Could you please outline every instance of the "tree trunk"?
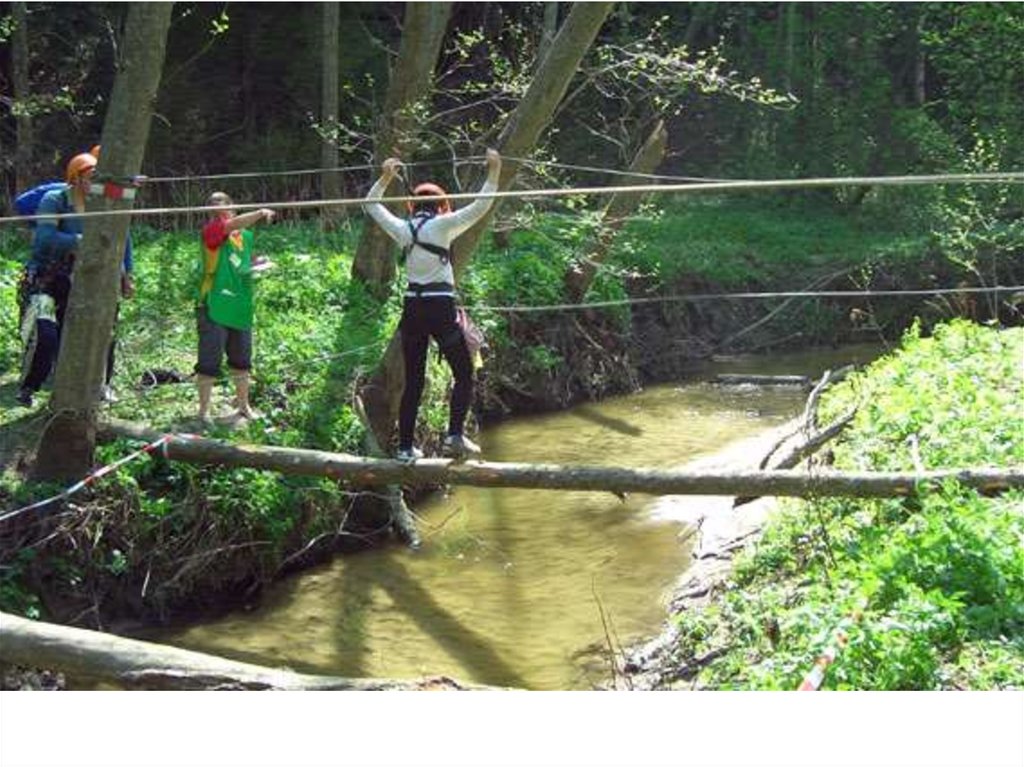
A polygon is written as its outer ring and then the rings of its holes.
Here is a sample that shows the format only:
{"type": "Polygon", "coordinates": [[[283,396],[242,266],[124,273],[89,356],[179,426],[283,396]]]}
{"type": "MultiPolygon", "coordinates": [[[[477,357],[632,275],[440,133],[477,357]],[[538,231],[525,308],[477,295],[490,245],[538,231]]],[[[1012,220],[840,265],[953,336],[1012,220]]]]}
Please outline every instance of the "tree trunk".
{"type": "Polygon", "coordinates": [[[540,38],[537,53],[537,60],[534,68],[539,69],[556,35],[558,28],[559,2],[545,2],[544,4],[542,24],[540,38]]]}
{"type": "MultiPolygon", "coordinates": [[[[497,141],[497,147],[503,154],[520,157],[528,156],[552,117],[582,59],[614,4],[609,2],[575,3],[521,103],[520,101],[497,141]]],[[[366,406],[368,419],[377,431],[378,442],[382,445],[390,444],[404,380],[400,343],[397,333],[390,341],[380,364],[361,395],[366,406]]],[[[453,265],[457,277],[468,264],[479,241],[489,226],[500,200],[496,200],[487,215],[476,225],[459,238],[453,265]]],[[[518,164],[507,159],[503,162],[499,190],[509,189],[518,169],[518,164]]]]}
{"type": "Polygon", "coordinates": [[[30,620],[6,613],[0,613],[0,660],[23,666],[56,670],[72,676],[113,682],[130,689],[175,690],[432,690],[498,689],[475,685],[463,685],[445,677],[424,678],[417,680],[366,679],[320,676],[298,673],[285,669],[270,668],[177,648],[93,631],[30,620]]]}
{"type": "Polygon", "coordinates": [[[16,119],[17,133],[16,149],[14,155],[16,189],[19,193],[33,185],[32,161],[34,146],[33,120],[27,109],[30,92],[28,36],[27,2],[12,2],[14,25],[12,32],[13,47],[11,53],[12,83],[15,103],[21,107],[16,119]]]}
{"type": "MultiPolygon", "coordinates": [[[[337,128],[339,114],[339,37],[340,7],[337,0],[323,3],[322,28],[322,58],[321,123],[328,131],[337,128]]],[[[342,197],[340,178],[337,172],[324,171],[321,175],[321,194],[323,199],[338,199],[342,197]]],[[[336,142],[331,139],[321,139],[321,168],[332,169],[337,167],[339,154],[336,142]]],[[[321,224],[327,228],[333,228],[339,209],[326,206],[321,211],[321,224]]]]}
{"type": "MultiPolygon", "coordinates": [[[[617,194],[610,197],[603,211],[602,218],[603,224],[579,267],[567,273],[565,280],[568,296],[571,301],[581,301],[592,283],[598,268],[606,259],[615,236],[624,224],[626,217],[633,213],[643,199],[642,194],[617,194]]],[[[638,151],[629,168],[631,173],[652,174],[664,157],[668,138],[663,122],[659,120],[649,136],[638,151]]]]}
{"type": "MultiPolygon", "coordinates": [[[[96,402],[105,377],[107,354],[114,323],[120,284],[120,269],[129,223],[127,214],[86,220],[84,239],[74,267],[74,276],[56,371],[50,408],[54,413],[42,435],[33,474],[40,479],[81,478],[92,464],[95,441],[96,402]]],[[[102,135],[103,152],[95,176],[122,180],[140,172],[163,62],[172,3],[133,3],[128,11],[122,61],[114,85],[102,135]]],[[[105,198],[88,200],[86,212],[130,210],[131,200],[105,198]]]]}
{"type": "MultiPolygon", "coordinates": [[[[412,108],[420,100],[431,95],[433,78],[451,11],[451,2],[407,3],[400,52],[392,74],[380,124],[376,132],[374,162],[379,166],[388,156],[402,156],[418,130],[412,108]]],[[[352,267],[352,276],[365,284],[372,294],[383,300],[387,295],[397,272],[391,239],[378,227],[369,223],[364,228],[352,267]]]]}
{"type": "MultiPolygon", "coordinates": [[[[231,467],[246,467],[300,476],[323,476],[367,486],[396,484],[415,485],[465,485],[481,487],[508,487],[640,493],[654,495],[758,495],[804,497],[828,496],[885,497],[912,495],[921,484],[954,479],[967,486],[987,491],[1024,488],[1024,469],[987,468],[931,471],[920,473],[874,472],[842,472],[810,473],[805,470],[727,471],[716,472],[619,468],[612,466],[588,466],[477,462],[461,463],[446,459],[423,459],[410,463],[321,451],[269,446],[241,446],[192,436],[170,440],[163,452],[171,460],[231,467]]],[[[105,429],[112,435],[127,436],[154,442],[161,434],[130,424],[116,423],[105,429]]]]}

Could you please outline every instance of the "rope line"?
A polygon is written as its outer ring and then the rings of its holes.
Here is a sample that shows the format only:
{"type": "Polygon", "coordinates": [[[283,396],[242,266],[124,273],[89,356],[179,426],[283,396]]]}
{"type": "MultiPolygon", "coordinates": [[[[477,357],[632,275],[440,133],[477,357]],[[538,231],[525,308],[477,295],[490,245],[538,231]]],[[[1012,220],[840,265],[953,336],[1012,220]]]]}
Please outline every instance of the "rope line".
{"type": "MultiPolygon", "coordinates": [[[[452,200],[501,199],[509,198],[522,199],[594,195],[666,193],[750,191],[761,190],[789,190],[846,186],[905,186],[930,184],[1011,183],[1024,183],[1024,172],[992,172],[972,174],[945,174],[910,176],[840,177],[710,182],[705,183],[662,184],[512,190],[487,193],[451,193],[446,195],[422,196],[407,195],[378,198],[374,203],[398,203],[446,199],[452,200]]],[[[76,213],[0,217],[0,223],[24,222],[42,219],[51,220],[70,217],[91,218],[114,216],[145,216],[218,211],[220,206],[203,206],[130,209],[76,213]]],[[[331,207],[349,207],[366,205],[366,197],[350,198],[235,204],[233,210],[246,211],[269,207],[280,210],[331,207]]]]}
{"type": "Polygon", "coordinates": [[[56,495],[40,501],[0,514],[0,523],[26,512],[43,507],[76,493],[102,477],[112,472],[131,461],[162,446],[166,458],[166,444],[173,439],[191,439],[193,435],[185,434],[165,434],[156,440],[120,459],[98,469],[56,495]]]}
{"type": "Polygon", "coordinates": [[[680,294],[668,296],[628,298],[603,301],[541,305],[469,305],[475,311],[487,311],[509,313],[585,310],[626,305],[677,302],[694,302],[735,299],[806,298],[828,297],[835,298],[853,298],[907,295],[929,295],[1024,292],[1024,285],[1012,286],[919,289],[847,291],[793,291],[696,294],[680,294]]]}
{"type": "MultiPolygon", "coordinates": [[[[313,175],[332,173],[344,173],[379,169],[380,165],[370,164],[359,164],[346,166],[313,168],[279,171],[259,171],[200,175],[150,176],[145,177],[145,183],[197,182],[202,181],[313,175]]],[[[546,166],[608,175],[678,181],[726,181],[730,179],[641,173],[551,161],[502,155],[503,159],[520,164],[536,166],[546,166]]],[[[450,164],[465,165],[483,161],[487,158],[483,155],[472,155],[464,158],[416,161],[402,163],[407,167],[421,167],[450,164]]]]}

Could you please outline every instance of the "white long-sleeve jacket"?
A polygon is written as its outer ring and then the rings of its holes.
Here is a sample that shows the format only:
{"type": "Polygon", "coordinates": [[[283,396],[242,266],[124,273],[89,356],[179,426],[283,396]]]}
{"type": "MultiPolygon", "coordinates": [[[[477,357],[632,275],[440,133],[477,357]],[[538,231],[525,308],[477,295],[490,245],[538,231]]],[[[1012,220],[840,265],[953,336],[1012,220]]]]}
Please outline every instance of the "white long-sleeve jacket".
{"type": "MultiPolygon", "coordinates": [[[[449,249],[453,241],[483,217],[493,202],[493,198],[476,199],[463,209],[434,216],[425,222],[416,235],[419,241],[449,249]]],[[[433,283],[445,283],[455,286],[454,273],[451,261],[443,262],[438,255],[414,245],[409,253],[406,264],[407,279],[410,284],[421,285],[433,283]]],[[[366,211],[395,242],[405,249],[414,243],[408,220],[395,216],[382,203],[368,203],[363,206],[366,211]]],[[[382,199],[386,186],[379,178],[367,195],[367,200],[382,199]]],[[[497,184],[488,179],[480,189],[480,194],[488,194],[497,191],[497,184]]]]}

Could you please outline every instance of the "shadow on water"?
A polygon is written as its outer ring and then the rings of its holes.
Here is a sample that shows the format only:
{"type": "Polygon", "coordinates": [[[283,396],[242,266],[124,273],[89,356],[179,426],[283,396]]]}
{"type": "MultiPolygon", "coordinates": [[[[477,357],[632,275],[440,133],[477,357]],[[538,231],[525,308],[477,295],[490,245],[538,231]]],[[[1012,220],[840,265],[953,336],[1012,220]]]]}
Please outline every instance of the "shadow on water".
{"type": "Polygon", "coordinates": [[[573,408],[571,412],[573,416],[584,419],[597,425],[629,436],[638,437],[643,436],[643,430],[623,419],[612,417],[602,412],[593,405],[585,404],[573,408]]]}
{"type": "Polygon", "coordinates": [[[378,573],[378,583],[393,599],[395,606],[411,618],[424,634],[453,656],[476,676],[489,678],[492,684],[516,687],[527,687],[526,681],[493,650],[487,637],[476,633],[449,611],[443,608],[396,558],[388,558],[382,561],[384,567],[378,573]]]}

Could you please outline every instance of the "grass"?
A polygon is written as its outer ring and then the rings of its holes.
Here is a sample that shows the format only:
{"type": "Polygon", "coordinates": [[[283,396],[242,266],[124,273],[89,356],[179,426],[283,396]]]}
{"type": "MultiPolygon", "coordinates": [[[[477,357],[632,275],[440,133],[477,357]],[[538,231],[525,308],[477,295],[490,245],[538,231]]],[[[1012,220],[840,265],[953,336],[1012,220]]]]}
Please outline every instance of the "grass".
{"type": "MultiPolygon", "coordinates": [[[[822,650],[835,643],[837,630],[844,631],[848,641],[827,673],[824,689],[1021,689],[1024,683],[1024,494],[1018,491],[988,498],[951,482],[913,498],[876,500],[832,499],[788,503],[766,529],[762,539],[739,559],[723,596],[701,613],[679,615],[682,658],[694,659],[717,647],[728,651],[698,673],[701,686],[731,689],[795,689],[822,650]]],[[[825,420],[855,401],[862,403],[851,430],[833,450],[837,469],[913,471],[915,449],[926,468],[1024,465],[1024,427],[1019,404],[1024,398],[1020,361],[1024,358],[1024,329],[998,330],[960,321],[939,327],[928,339],[909,331],[902,348],[836,388],[822,405],[825,420]]]]}

